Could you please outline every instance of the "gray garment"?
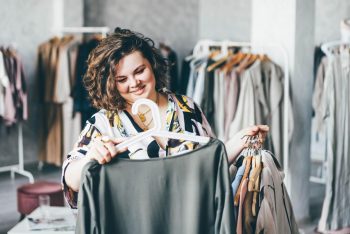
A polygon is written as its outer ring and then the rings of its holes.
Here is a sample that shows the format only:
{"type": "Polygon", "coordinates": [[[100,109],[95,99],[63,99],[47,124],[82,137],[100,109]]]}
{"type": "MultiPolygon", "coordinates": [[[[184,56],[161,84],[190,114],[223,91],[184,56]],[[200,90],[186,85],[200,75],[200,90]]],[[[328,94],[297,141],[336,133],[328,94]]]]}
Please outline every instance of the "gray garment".
{"type": "Polygon", "coordinates": [[[290,142],[292,135],[294,126],[293,113],[290,96],[287,101],[287,103],[284,99],[284,75],[282,69],[276,64],[270,61],[261,62],[261,66],[263,77],[264,90],[266,97],[267,104],[269,112],[265,119],[265,123],[270,126],[270,133],[268,137],[272,144],[272,147],[268,146],[280,162],[283,164],[283,135],[284,105],[289,105],[288,128],[288,139],[290,142]]]}
{"type": "Polygon", "coordinates": [[[280,233],[289,234],[299,233],[292,207],[291,202],[284,184],[283,182],[284,174],[279,164],[269,151],[262,150],[261,154],[262,154],[263,169],[261,173],[260,192],[259,194],[260,206],[257,218],[255,233],[280,234],[280,233]]]}
{"type": "Polygon", "coordinates": [[[76,233],[141,233],[145,234],[170,233],[183,234],[222,233],[231,234],[236,229],[234,221],[232,193],[230,186],[227,157],[223,143],[217,140],[212,139],[207,145],[186,154],[171,157],[142,160],[133,160],[116,158],[108,164],[100,165],[94,161],[89,163],[84,167],[82,183],[79,191],[78,208],[79,212],[78,216],[76,233]]]}
{"type": "Polygon", "coordinates": [[[316,128],[317,132],[319,132],[323,130],[324,120],[323,122],[324,108],[324,103],[322,102],[323,98],[324,90],[324,80],[325,78],[328,61],[327,57],[323,57],[319,66],[317,70],[316,78],[312,100],[312,106],[314,110],[315,114],[316,128]]]}
{"type": "Polygon", "coordinates": [[[218,69],[216,69],[214,74],[214,99],[215,111],[214,115],[215,123],[216,135],[219,140],[223,141],[225,133],[224,131],[225,105],[225,74],[218,69]]]}
{"type": "Polygon", "coordinates": [[[189,80],[187,88],[186,95],[192,98],[193,98],[194,93],[198,76],[198,70],[201,65],[202,64],[207,61],[207,60],[206,56],[205,58],[197,58],[191,61],[190,66],[190,71],[189,80]]]}
{"type": "MultiPolygon", "coordinates": [[[[250,126],[255,124],[255,118],[254,97],[255,93],[254,92],[254,84],[250,72],[251,68],[243,72],[239,78],[240,80],[240,88],[238,102],[236,111],[234,119],[230,125],[229,132],[229,140],[238,132],[242,129],[250,126]]],[[[256,67],[256,64],[251,65],[256,67]]]]}
{"type": "Polygon", "coordinates": [[[349,94],[350,82],[350,63],[349,52],[342,51],[340,55],[335,55],[329,59],[329,65],[327,70],[324,84],[325,88],[323,98],[324,96],[326,126],[326,134],[327,144],[326,148],[327,160],[327,170],[326,193],[318,229],[323,232],[327,230],[333,230],[350,227],[350,168],[349,145],[349,138],[350,126],[349,122],[350,106],[350,98],[349,94]]]}
{"type": "Polygon", "coordinates": [[[231,71],[226,74],[226,81],[225,108],[225,118],[224,129],[225,137],[224,139],[226,143],[229,139],[229,131],[230,125],[233,120],[235,116],[237,106],[238,96],[239,91],[238,72],[236,68],[233,68],[231,71]]]}

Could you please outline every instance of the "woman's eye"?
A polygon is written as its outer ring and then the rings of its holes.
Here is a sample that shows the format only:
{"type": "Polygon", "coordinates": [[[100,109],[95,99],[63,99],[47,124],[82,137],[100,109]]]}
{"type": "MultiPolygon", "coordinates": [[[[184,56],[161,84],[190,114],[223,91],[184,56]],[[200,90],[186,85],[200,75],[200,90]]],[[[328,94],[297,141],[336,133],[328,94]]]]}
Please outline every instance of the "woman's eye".
{"type": "Polygon", "coordinates": [[[137,74],[142,74],[144,70],[145,69],[139,69],[141,70],[137,70],[136,73],[137,74]]]}
{"type": "Polygon", "coordinates": [[[118,81],[116,82],[122,83],[126,82],[127,79],[125,78],[120,78],[116,80],[118,81]]]}

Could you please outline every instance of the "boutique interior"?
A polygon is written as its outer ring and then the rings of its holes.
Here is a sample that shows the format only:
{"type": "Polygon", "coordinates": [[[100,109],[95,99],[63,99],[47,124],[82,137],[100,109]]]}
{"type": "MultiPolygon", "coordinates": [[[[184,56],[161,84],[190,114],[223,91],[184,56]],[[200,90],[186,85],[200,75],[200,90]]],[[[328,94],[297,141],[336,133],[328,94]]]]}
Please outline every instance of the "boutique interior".
{"type": "Polygon", "coordinates": [[[1,0],[0,65],[0,233],[215,233],[350,233],[350,124],[349,120],[350,108],[350,0],[283,0],[180,0],[176,1],[114,0],[1,0]],[[91,105],[83,78],[87,72],[89,56],[103,40],[119,30],[115,28],[129,29],[153,40],[154,46],[168,63],[166,90],[185,101],[189,97],[202,112],[216,137],[182,136],[172,136],[176,139],[192,141],[204,145],[171,161],[164,156],[161,160],[134,158],[148,161],[142,168],[122,160],[114,165],[121,182],[115,185],[100,174],[97,179],[86,171],[77,202],[78,209],[73,209],[68,197],[73,196],[67,188],[64,179],[67,157],[83,134],[87,134],[86,125],[99,109],[91,105]],[[269,125],[269,130],[262,143],[260,137],[246,137],[247,146],[234,161],[227,160],[226,153],[232,150],[225,145],[242,129],[258,124],[269,125]],[[117,194],[101,197],[101,191],[107,184],[117,194]],[[119,219],[124,214],[131,219],[119,219]],[[155,181],[159,181],[160,187],[155,187],[155,181]]]}

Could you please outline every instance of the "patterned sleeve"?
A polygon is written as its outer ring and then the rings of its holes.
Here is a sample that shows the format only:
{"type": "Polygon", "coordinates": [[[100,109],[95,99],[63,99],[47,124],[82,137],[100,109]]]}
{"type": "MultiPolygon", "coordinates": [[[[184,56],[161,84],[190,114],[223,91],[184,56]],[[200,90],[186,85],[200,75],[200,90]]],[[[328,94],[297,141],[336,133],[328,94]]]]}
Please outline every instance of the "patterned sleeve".
{"type": "Polygon", "coordinates": [[[202,136],[206,136],[215,138],[216,137],[211,128],[211,127],[204,114],[200,107],[194,102],[194,107],[196,115],[196,119],[200,125],[203,130],[202,133],[200,130],[200,135],[202,136]]]}
{"type": "Polygon", "coordinates": [[[70,187],[68,187],[65,181],[65,173],[66,169],[72,161],[80,159],[84,157],[85,157],[92,139],[101,136],[101,132],[96,127],[90,120],[88,120],[84,128],[80,134],[78,141],[75,144],[73,149],[67,156],[67,157],[63,163],[62,169],[62,173],[61,182],[64,193],[64,195],[71,208],[77,208],[77,204],[78,192],[73,191],[70,187]]]}

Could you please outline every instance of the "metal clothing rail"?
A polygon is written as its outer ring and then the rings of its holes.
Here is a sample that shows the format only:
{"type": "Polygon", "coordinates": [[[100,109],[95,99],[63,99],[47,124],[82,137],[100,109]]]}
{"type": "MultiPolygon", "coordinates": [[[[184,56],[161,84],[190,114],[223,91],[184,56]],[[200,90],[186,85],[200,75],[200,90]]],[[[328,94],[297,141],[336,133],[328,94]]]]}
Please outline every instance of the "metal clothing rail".
{"type": "Polygon", "coordinates": [[[247,42],[238,42],[226,40],[222,41],[204,40],[199,40],[195,46],[193,52],[194,55],[201,52],[209,54],[210,50],[210,47],[214,47],[216,46],[221,47],[221,51],[227,54],[230,47],[241,47],[260,48],[264,49],[265,48],[275,48],[279,50],[283,56],[284,64],[284,97],[285,105],[284,103],[283,134],[283,166],[286,177],[285,185],[289,193],[291,190],[291,180],[289,168],[289,158],[288,135],[288,123],[289,107],[288,103],[289,93],[289,65],[288,54],[286,50],[282,45],[278,44],[262,44],[247,42]]]}
{"type": "Polygon", "coordinates": [[[1,167],[0,168],[0,172],[10,171],[11,173],[11,178],[14,179],[16,173],[20,174],[29,178],[29,182],[32,183],[34,183],[34,178],[32,174],[24,169],[24,164],[23,141],[23,133],[22,124],[20,121],[18,124],[18,164],[1,167]]]}
{"type": "MultiPolygon", "coordinates": [[[[62,36],[62,34],[67,33],[75,34],[92,33],[101,33],[102,37],[106,37],[108,32],[110,31],[110,28],[108,27],[60,27],[62,28],[55,29],[53,32],[57,35],[62,36]]],[[[41,161],[39,161],[38,169],[41,170],[43,167],[43,162],[41,161]]]]}
{"type": "Polygon", "coordinates": [[[350,42],[342,41],[329,41],[331,42],[327,42],[323,44],[322,44],[321,49],[326,55],[326,56],[330,57],[334,54],[333,53],[331,49],[333,47],[346,46],[350,46],[350,42]]]}

